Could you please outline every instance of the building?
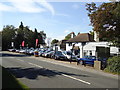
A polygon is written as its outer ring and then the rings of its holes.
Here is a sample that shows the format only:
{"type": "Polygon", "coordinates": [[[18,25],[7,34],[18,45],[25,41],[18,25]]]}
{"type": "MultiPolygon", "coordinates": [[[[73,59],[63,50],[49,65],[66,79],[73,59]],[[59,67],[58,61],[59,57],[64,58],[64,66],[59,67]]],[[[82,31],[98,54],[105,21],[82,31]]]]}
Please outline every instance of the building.
{"type": "Polygon", "coordinates": [[[100,42],[98,37],[99,37],[97,33],[95,31],[94,37],[88,33],[81,33],[73,38],[72,38],[67,41],[66,42],[66,51],[72,51],[70,50],[76,51],[76,48],[78,48],[80,57],[81,58],[86,55],[99,56],[101,56],[100,55],[104,57],[105,56],[104,54],[108,55],[110,54],[111,56],[115,55],[119,55],[120,53],[120,52],[119,48],[115,47],[110,47],[108,42],[100,42]],[[99,51],[99,55],[98,54],[98,49],[99,51]]]}
{"type": "Polygon", "coordinates": [[[88,33],[84,33],[80,34],[82,33],[79,34],[73,38],[72,38],[67,41],[66,42],[66,51],[70,51],[70,50],[74,49],[73,51],[77,51],[75,50],[77,47],[78,49],[80,52],[79,51],[81,59],[83,56],[83,47],[90,42],[94,42],[93,36],[88,33]]]}

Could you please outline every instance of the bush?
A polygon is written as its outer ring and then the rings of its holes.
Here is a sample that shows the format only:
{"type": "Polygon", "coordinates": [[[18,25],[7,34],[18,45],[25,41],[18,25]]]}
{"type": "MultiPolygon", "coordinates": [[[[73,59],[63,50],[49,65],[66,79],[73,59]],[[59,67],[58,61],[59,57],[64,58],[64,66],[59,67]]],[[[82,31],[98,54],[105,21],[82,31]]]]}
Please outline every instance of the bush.
{"type": "Polygon", "coordinates": [[[113,73],[115,73],[120,74],[120,56],[115,56],[113,57],[108,59],[107,62],[107,66],[105,70],[106,71],[113,73]]]}

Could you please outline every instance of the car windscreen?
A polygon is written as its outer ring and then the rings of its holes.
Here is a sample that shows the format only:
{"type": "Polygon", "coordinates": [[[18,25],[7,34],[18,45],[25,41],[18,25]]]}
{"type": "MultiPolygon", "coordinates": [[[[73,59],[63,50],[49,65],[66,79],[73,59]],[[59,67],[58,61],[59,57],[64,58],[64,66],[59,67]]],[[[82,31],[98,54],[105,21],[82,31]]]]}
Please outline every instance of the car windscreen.
{"type": "Polygon", "coordinates": [[[62,52],[58,51],[57,50],[56,54],[61,55],[62,55],[62,52]]]}

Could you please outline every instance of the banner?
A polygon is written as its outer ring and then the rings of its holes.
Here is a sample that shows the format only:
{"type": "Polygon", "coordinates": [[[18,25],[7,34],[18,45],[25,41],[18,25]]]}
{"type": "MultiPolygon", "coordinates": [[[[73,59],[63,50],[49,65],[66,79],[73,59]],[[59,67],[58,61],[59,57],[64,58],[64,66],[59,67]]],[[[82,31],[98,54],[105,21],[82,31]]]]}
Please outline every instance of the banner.
{"type": "Polygon", "coordinates": [[[25,42],[25,41],[22,41],[22,45],[24,48],[25,42]]]}
{"type": "Polygon", "coordinates": [[[36,46],[38,46],[38,39],[36,39],[36,46]]]}

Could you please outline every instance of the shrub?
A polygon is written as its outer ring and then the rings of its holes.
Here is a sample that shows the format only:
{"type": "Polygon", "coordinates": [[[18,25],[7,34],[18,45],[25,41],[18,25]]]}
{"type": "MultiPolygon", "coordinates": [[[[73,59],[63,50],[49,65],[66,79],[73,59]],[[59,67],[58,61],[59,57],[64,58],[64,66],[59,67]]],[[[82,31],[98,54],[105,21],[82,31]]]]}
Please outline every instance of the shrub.
{"type": "Polygon", "coordinates": [[[120,74],[120,56],[115,56],[113,57],[108,59],[107,62],[107,66],[105,70],[106,71],[114,73],[120,74]]]}

